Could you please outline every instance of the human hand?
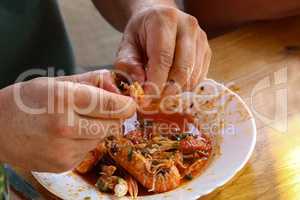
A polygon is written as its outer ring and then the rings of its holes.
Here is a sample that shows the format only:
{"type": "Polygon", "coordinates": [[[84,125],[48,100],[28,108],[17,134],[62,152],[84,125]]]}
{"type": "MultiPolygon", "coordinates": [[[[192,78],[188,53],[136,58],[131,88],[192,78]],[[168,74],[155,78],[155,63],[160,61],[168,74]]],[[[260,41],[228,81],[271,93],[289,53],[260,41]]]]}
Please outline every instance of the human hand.
{"type": "Polygon", "coordinates": [[[117,92],[110,75],[107,71],[98,71],[89,73],[67,77],[53,78],[40,78],[25,82],[13,85],[0,91],[0,112],[1,110],[0,123],[1,131],[0,138],[1,148],[0,157],[1,161],[29,170],[49,172],[60,172],[72,169],[78,165],[85,157],[88,152],[94,149],[101,140],[106,136],[110,134],[119,134],[120,120],[130,117],[135,112],[136,106],[132,99],[112,92],[117,92]]]}
{"type": "Polygon", "coordinates": [[[207,74],[211,57],[211,52],[205,32],[200,27],[197,21],[194,17],[183,12],[173,7],[161,6],[157,6],[144,9],[136,14],[132,16],[125,30],[115,65],[117,69],[121,70],[130,75],[133,80],[141,83],[148,82],[143,86],[147,95],[161,95],[165,96],[181,92],[184,90],[192,90],[207,74]]]}

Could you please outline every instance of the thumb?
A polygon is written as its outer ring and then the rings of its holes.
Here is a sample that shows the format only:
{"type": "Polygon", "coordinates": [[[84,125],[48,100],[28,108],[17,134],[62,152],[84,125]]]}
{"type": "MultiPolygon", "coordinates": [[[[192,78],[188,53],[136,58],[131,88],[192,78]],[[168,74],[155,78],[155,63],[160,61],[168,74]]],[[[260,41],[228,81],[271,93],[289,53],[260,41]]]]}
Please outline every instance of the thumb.
{"type": "Polygon", "coordinates": [[[143,59],[141,55],[141,51],[135,41],[131,41],[130,38],[128,38],[124,37],[120,45],[119,51],[117,55],[117,58],[115,62],[115,66],[117,70],[119,70],[124,73],[126,73],[122,75],[126,77],[129,76],[129,82],[134,81],[138,81],[136,82],[142,83],[144,82],[146,78],[145,74],[144,65],[143,59]]]}
{"type": "Polygon", "coordinates": [[[78,114],[86,116],[95,118],[112,119],[125,119],[131,117],[136,111],[136,103],[132,98],[104,90],[103,89],[81,84],[78,84],[74,91],[74,109],[78,114]]]}
{"type": "Polygon", "coordinates": [[[99,87],[105,90],[116,93],[119,93],[119,91],[116,85],[113,77],[110,71],[109,70],[101,69],[103,70],[98,70],[85,73],[81,74],[78,74],[70,76],[63,76],[55,78],[55,80],[60,81],[67,81],[77,83],[85,84],[97,87],[99,87]]]}

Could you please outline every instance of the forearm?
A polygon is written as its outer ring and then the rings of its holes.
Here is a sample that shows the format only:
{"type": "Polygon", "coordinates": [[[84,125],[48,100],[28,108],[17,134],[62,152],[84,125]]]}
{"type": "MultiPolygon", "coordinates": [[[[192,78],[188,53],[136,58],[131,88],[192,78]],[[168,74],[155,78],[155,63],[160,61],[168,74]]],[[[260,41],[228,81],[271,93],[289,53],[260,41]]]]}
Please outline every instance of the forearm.
{"type": "MultiPolygon", "coordinates": [[[[2,130],[0,132],[0,138],[2,138],[1,135],[5,133],[3,133],[4,123],[5,119],[9,117],[10,116],[5,116],[5,114],[7,110],[9,105],[8,104],[8,97],[11,92],[10,91],[10,87],[8,87],[6,88],[0,89],[0,126],[2,130]]],[[[10,100],[11,102],[11,99],[10,100]]]]}
{"type": "Polygon", "coordinates": [[[131,16],[140,11],[147,8],[147,7],[151,7],[157,5],[168,6],[173,7],[177,7],[175,1],[173,0],[109,0],[111,1],[103,0],[92,0],[94,4],[99,11],[107,21],[113,25],[114,27],[120,31],[123,31],[127,23],[131,16]]]}
{"type": "MultiPolygon", "coordinates": [[[[10,87],[5,87],[7,88],[0,89],[0,128],[1,126],[0,135],[0,163],[7,163],[8,161],[7,149],[7,145],[3,145],[6,143],[11,142],[7,139],[8,137],[8,135],[12,128],[11,126],[12,122],[10,119],[13,117],[11,113],[9,112],[10,108],[10,105],[9,105],[12,100],[10,97],[11,95],[11,91],[10,87]]],[[[13,145],[14,144],[10,145],[13,146],[13,145]]]]}
{"type": "MultiPolygon", "coordinates": [[[[4,103],[5,99],[4,98],[3,89],[0,89],[0,125],[3,129],[2,124],[3,126],[2,118],[3,120],[4,110],[4,103]]],[[[4,149],[0,148],[0,164],[5,162],[5,161],[3,154],[3,150],[4,149]]],[[[2,131],[0,131],[0,144],[1,148],[3,146],[2,143],[3,141],[4,143],[3,139],[3,135],[6,134],[2,131]]]]}

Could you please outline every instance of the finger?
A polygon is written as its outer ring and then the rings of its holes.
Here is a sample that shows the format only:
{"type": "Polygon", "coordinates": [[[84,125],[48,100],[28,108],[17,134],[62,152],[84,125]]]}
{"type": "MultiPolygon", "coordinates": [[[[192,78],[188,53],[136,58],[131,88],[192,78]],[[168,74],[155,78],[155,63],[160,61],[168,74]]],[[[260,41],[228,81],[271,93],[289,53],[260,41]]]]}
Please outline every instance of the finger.
{"type": "Polygon", "coordinates": [[[112,135],[117,136],[122,134],[122,120],[114,119],[98,119],[82,116],[75,113],[69,114],[65,117],[62,117],[52,123],[54,128],[50,128],[52,133],[57,137],[62,138],[77,139],[94,140],[101,141],[106,137],[112,135]]]}
{"type": "Polygon", "coordinates": [[[69,76],[57,77],[56,80],[61,81],[70,81],[72,82],[85,84],[93,86],[102,88],[111,92],[118,93],[120,93],[116,85],[115,84],[114,79],[110,71],[108,70],[99,70],[95,71],[89,72],[86,73],[69,76]]]}
{"type": "Polygon", "coordinates": [[[134,114],[136,110],[136,103],[132,98],[125,96],[109,92],[102,89],[81,84],[76,84],[78,85],[73,86],[74,94],[74,99],[73,97],[74,104],[74,108],[75,112],[81,115],[95,118],[110,119],[123,119],[128,118],[134,114]]]}
{"type": "MultiPolygon", "coordinates": [[[[188,20],[183,21],[180,26],[181,26],[178,32],[175,54],[173,65],[168,79],[169,82],[174,82],[178,84],[183,91],[184,87],[188,82],[192,74],[196,61],[197,35],[197,31],[199,26],[197,20],[188,15],[188,20]]],[[[164,91],[164,96],[175,94],[176,90],[174,90],[174,84],[169,84],[164,91]]]]}
{"type": "Polygon", "coordinates": [[[54,105],[52,109],[60,113],[64,113],[67,111],[71,113],[74,112],[80,115],[97,118],[110,119],[121,119],[128,118],[134,114],[136,110],[136,104],[134,100],[130,97],[125,96],[118,94],[113,93],[96,87],[84,84],[65,81],[54,81],[53,90],[49,96],[49,100],[51,100],[50,105],[54,105]],[[53,98],[50,97],[53,96],[53,98]]]}
{"type": "Polygon", "coordinates": [[[69,112],[68,114],[62,115],[58,118],[56,118],[53,124],[53,127],[50,127],[49,129],[54,137],[55,138],[62,138],[88,140],[95,140],[100,141],[107,137],[112,135],[117,136],[122,135],[122,128],[123,120],[115,119],[99,119],[87,117],[78,114],[73,112],[69,112]]]}
{"type": "Polygon", "coordinates": [[[200,73],[197,73],[193,79],[192,85],[191,89],[194,90],[196,87],[197,89],[198,84],[202,81],[207,77],[207,75],[209,68],[211,57],[210,49],[207,49],[205,55],[204,55],[202,60],[201,69],[200,73]]]}
{"type": "Polygon", "coordinates": [[[147,34],[146,41],[146,48],[148,60],[146,71],[147,82],[152,83],[145,86],[145,93],[153,95],[160,95],[167,80],[169,72],[173,63],[174,53],[176,41],[177,24],[176,21],[177,21],[176,16],[170,15],[165,15],[166,18],[160,19],[161,16],[158,16],[148,23],[146,30],[147,34]],[[153,85],[156,87],[154,89],[153,85]]]}
{"type": "Polygon", "coordinates": [[[207,50],[205,55],[204,58],[204,62],[202,67],[202,71],[200,77],[198,81],[198,83],[206,78],[209,71],[210,63],[211,63],[211,59],[212,55],[211,50],[209,46],[207,46],[207,50]]]}
{"type": "Polygon", "coordinates": [[[196,53],[196,63],[192,73],[190,81],[185,88],[187,90],[191,90],[199,83],[201,75],[203,72],[203,65],[207,49],[205,42],[207,41],[203,41],[203,40],[200,35],[200,32],[198,32],[197,42],[196,53]]]}
{"type": "Polygon", "coordinates": [[[134,81],[138,81],[139,83],[143,83],[145,80],[145,75],[144,64],[143,59],[141,55],[141,51],[143,51],[138,48],[138,41],[133,40],[133,33],[127,33],[129,34],[123,36],[123,39],[121,43],[115,64],[116,69],[121,71],[125,74],[125,78],[126,76],[131,77],[127,79],[132,79],[132,81],[128,80],[130,82],[134,81]]]}
{"type": "Polygon", "coordinates": [[[112,135],[117,136],[121,135],[122,133],[122,121],[120,120],[116,120],[102,119],[100,120],[77,115],[75,118],[75,124],[72,129],[69,133],[69,138],[78,139],[86,139],[86,140],[90,139],[100,141],[107,137],[112,135]]]}

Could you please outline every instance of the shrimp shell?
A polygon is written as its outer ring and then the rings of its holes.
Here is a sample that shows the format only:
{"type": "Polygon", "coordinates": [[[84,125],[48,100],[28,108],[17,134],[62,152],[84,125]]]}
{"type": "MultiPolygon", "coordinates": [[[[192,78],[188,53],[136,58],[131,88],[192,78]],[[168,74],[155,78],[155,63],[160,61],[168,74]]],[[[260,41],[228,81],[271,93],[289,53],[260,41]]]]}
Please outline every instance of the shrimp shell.
{"type": "Polygon", "coordinates": [[[149,160],[148,160],[141,154],[131,149],[133,145],[129,140],[122,138],[117,138],[109,143],[108,146],[112,146],[114,148],[108,148],[108,151],[111,157],[122,167],[142,184],[146,188],[150,191],[159,192],[163,192],[171,190],[179,186],[181,177],[179,172],[175,165],[173,165],[170,167],[161,169],[156,172],[151,173],[148,168],[151,164],[149,160]],[[132,155],[130,159],[128,159],[128,155],[131,150],[132,155]]]}
{"type": "Polygon", "coordinates": [[[106,150],[105,143],[103,142],[101,143],[99,143],[97,147],[93,150],[89,152],[85,159],[76,167],[76,171],[82,174],[84,174],[90,171],[101,159],[106,152],[106,150]]]}

